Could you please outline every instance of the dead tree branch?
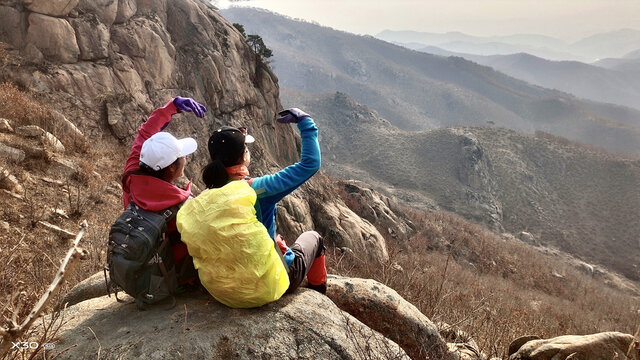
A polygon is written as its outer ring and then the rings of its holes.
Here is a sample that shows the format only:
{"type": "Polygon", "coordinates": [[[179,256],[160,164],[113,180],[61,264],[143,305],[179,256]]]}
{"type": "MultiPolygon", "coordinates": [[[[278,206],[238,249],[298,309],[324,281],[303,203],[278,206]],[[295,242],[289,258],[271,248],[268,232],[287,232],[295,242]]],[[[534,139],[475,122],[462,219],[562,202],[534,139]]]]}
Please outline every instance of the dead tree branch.
{"type": "MultiPolygon", "coordinates": [[[[23,322],[19,326],[17,323],[17,310],[12,313],[12,325],[8,328],[0,327],[0,331],[3,341],[0,347],[0,356],[4,355],[10,348],[13,341],[20,338],[30,327],[46,307],[52,298],[59,290],[64,281],[73,270],[78,261],[86,256],[88,252],[78,246],[88,226],[86,220],[81,223],[79,231],[71,247],[64,258],[56,275],[46,291],[23,322]]],[[[22,304],[18,304],[18,309],[21,305],[22,304]]]]}

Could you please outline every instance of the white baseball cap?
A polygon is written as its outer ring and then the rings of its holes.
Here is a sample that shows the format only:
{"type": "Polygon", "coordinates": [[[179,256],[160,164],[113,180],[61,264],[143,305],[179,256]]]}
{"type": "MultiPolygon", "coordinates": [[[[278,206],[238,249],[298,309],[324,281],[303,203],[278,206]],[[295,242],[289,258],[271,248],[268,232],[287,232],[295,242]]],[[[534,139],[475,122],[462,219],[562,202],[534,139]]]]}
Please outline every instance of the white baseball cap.
{"type": "Polygon", "coordinates": [[[160,170],[170,165],[179,158],[190,154],[196,151],[197,147],[197,142],[192,138],[177,139],[172,135],[166,132],[158,132],[149,138],[143,143],[140,155],[140,161],[151,168],[156,171],[160,170]]]}

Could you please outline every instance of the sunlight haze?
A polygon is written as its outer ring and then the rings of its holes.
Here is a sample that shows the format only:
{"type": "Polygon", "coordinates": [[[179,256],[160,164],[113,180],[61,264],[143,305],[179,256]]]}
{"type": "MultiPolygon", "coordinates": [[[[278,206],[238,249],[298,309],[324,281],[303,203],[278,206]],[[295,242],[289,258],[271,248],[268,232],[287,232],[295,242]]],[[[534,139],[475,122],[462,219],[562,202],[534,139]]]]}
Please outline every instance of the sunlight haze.
{"type": "Polygon", "coordinates": [[[624,28],[639,28],[640,1],[580,0],[556,1],[514,0],[490,0],[486,1],[468,0],[428,1],[402,0],[393,1],[337,0],[314,1],[306,0],[257,0],[235,1],[222,0],[213,2],[217,7],[225,8],[231,5],[259,7],[292,17],[316,22],[322,25],[354,33],[375,35],[384,29],[399,30],[410,30],[441,33],[455,31],[481,36],[523,34],[540,34],[554,37],[567,41],[574,41],[598,33],[618,30],[624,28]]]}

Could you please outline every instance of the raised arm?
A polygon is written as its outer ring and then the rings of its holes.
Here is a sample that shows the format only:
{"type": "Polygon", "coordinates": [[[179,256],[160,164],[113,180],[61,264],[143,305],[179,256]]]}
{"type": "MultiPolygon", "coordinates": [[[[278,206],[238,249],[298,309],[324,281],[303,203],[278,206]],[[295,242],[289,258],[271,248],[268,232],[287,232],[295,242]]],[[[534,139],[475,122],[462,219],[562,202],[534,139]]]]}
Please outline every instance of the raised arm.
{"type": "Polygon", "coordinates": [[[318,139],[318,129],[313,120],[306,114],[297,125],[301,135],[302,141],[301,160],[295,164],[287,167],[272,175],[267,175],[253,179],[251,185],[258,195],[258,198],[273,197],[272,202],[277,202],[283,197],[297,188],[317,172],[321,165],[321,154],[318,139]]]}
{"type": "Polygon", "coordinates": [[[162,107],[154,110],[147,120],[140,127],[137,135],[133,143],[129,157],[127,159],[124,171],[125,174],[139,169],[139,162],[140,152],[144,141],[162,130],[170,121],[172,115],[178,112],[177,108],[174,104],[173,99],[162,107]]]}
{"type": "Polygon", "coordinates": [[[172,115],[181,111],[192,112],[198,117],[202,118],[206,111],[205,107],[190,98],[176,97],[167,103],[162,107],[154,110],[145,123],[142,124],[135,139],[129,156],[125,165],[124,174],[139,169],[139,157],[143,142],[155,134],[161,131],[167,126],[171,119],[172,115]]]}

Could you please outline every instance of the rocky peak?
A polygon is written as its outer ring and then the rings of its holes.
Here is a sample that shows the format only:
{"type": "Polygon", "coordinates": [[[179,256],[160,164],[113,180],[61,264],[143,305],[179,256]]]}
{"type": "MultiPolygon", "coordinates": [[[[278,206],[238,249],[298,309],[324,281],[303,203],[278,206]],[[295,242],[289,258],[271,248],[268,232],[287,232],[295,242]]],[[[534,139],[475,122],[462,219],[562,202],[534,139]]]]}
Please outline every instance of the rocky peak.
{"type": "MultiPolygon", "coordinates": [[[[289,127],[280,126],[276,129],[274,122],[276,112],[281,107],[278,97],[277,79],[266,65],[257,59],[240,34],[211,7],[203,2],[191,0],[166,1],[162,0],[90,0],[58,1],[31,0],[22,2],[6,1],[0,2],[0,41],[6,43],[9,54],[17,59],[18,65],[9,64],[2,76],[3,80],[13,82],[25,89],[32,91],[59,110],[89,137],[100,137],[110,132],[122,142],[127,143],[132,140],[138,126],[152,110],[177,95],[190,96],[206,104],[209,110],[204,120],[182,119],[173,122],[169,131],[182,136],[195,136],[202,150],[212,128],[227,124],[248,126],[258,141],[255,146],[262,156],[256,166],[260,168],[296,159],[295,134],[289,127]]],[[[196,169],[206,163],[206,151],[200,150],[195,155],[196,169]]]]}

